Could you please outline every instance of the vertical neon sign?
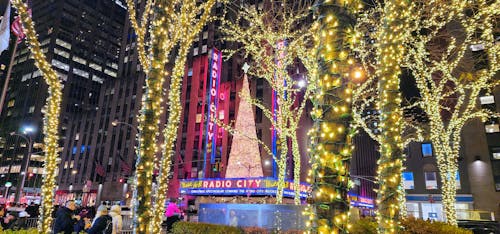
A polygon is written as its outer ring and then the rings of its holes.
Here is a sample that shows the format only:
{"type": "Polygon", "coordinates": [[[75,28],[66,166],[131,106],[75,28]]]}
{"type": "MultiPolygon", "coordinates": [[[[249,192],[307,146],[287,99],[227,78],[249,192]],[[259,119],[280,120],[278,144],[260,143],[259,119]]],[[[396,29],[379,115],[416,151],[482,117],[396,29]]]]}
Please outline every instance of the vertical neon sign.
{"type": "MultiPolygon", "coordinates": [[[[277,123],[278,119],[277,117],[279,109],[279,98],[276,90],[273,90],[272,95],[272,104],[273,116],[272,137],[272,152],[275,158],[277,158],[278,151],[277,150],[277,132],[275,126],[273,125],[277,123]]],[[[275,62],[279,68],[283,65],[282,60],[286,55],[285,48],[287,45],[287,40],[282,40],[277,43],[276,50],[278,53],[278,55],[275,62]]],[[[284,87],[286,87],[286,80],[278,74],[280,73],[275,71],[275,79],[277,84],[283,83],[284,87]]],[[[277,178],[277,164],[275,160],[273,160],[273,177],[277,178]]],[[[283,98],[286,99],[287,97],[286,90],[283,98]]]]}
{"type": "Polygon", "coordinates": [[[220,51],[215,48],[213,48],[211,52],[209,75],[208,97],[207,120],[205,147],[204,157],[203,172],[203,177],[205,177],[207,162],[207,155],[210,154],[210,163],[215,164],[217,136],[217,126],[215,120],[213,119],[218,118],[218,112],[217,108],[218,104],[218,97],[220,82],[220,78],[222,63],[222,55],[220,51]]]}

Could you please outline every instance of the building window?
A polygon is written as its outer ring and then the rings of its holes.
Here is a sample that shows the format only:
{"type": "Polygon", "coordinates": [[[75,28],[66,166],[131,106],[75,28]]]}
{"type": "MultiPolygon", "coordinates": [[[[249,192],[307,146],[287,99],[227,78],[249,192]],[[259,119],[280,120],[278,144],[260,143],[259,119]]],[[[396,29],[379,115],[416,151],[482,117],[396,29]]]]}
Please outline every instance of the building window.
{"type": "Polygon", "coordinates": [[[425,157],[429,157],[433,156],[432,144],[430,143],[423,143],[421,144],[422,156],[425,157]]]}
{"type": "Polygon", "coordinates": [[[89,78],[89,73],[85,71],[75,68],[73,68],[73,73],[77,75],[81,76],[85,78],[89,78]]]}
{"type": "Polygon", "coordinates": [[[57,49],[59,48],[54,48],[54,53],[61,56],[65,58],[69,58],[70,54],[67,52],[63,50],[57,49]]]}
{"type": "Polygon", "coordinates": [[[102,71],[102,67],[101,66],[91,62],[90,64],[89,62],[89,67],[90,67],[95,70],[100,71],[102,71]]]}
{"type": "Polygon", "coordinates": [[[460,175],[458,171],[457,170],[455,178],[456,182],[456,187],[457,191],[459,189],[461,189],[460,175]]]}
{"type": "Polygon", "coordinates": [[[413,172],[403,172],[402,177],[403,177],[404,185],[404,189],[414,189],[414,179],[413,172]]]}
{"type": "Polygon", "coordinates": [[[55,59],[52,60],[52,65],[53,65],[57,68],[67,71],[69,71],[69,65],[60,61],[59,61],[55,59]]]}
{"type": "Polygon", "coordinates": [[[67,49],[71,50],[71,44],[68,43],[60,39],[56,39],[56,44],[61,46],[67,49]]]}
{"type": "Polygon", "coordinates": [[[491,149],[493,159],[498,160],[500,160],[500,147],[496,147],[491,149]]]}
{"type": "Polygon", "coordinates": [[[112,77],[116,77],[115,78],[117,77],[117,73],[114,71],[108,69],[104,69],[104,73],[112,77]]]}
{"type": "Polygon", "coordinates": [[[500,128],[499,124],[495,123],[491,123],[493,124],[489,124],[485,125],[486,134],[487,133],[496,133],[500,132],[500,128]]]}
{"type": "Polygon", "coordinates": [[[30,106],[28,112],[29,113],[33,113],[35,109],[35,106],[30,106]]]}
{"type": "Polygon", "coordinates": [[[495,104],[493,103],[495,103],[494,96],[490,95],[488,96],[484,96],[480,97],[480,101],[481,105],[495,104]]]}
{"type": "Polygon", "coordinates": [[[435,172],[424,172],[425,181],[426,187],[426,189],[437,189],[437,173],[435,172]]]}

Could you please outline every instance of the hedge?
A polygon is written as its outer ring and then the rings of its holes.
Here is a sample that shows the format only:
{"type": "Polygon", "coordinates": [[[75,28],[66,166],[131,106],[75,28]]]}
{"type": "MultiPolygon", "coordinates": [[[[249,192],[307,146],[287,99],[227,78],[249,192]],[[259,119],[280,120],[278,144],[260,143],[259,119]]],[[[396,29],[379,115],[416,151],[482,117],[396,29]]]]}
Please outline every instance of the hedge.
{"type": "Polygon", "coordinates": [[[187,222],[182,221],[174,223],[172,230],[172,234],[218,234],[222,233],[229,234],[241,234],[245,233],[241,229],[237,227],[218,225],[205,223],[201,223],[187,222]]]}
{"type": "MultiPolygon", "coordinates": [[[[246,227],[242,228],[227,226],[204,223],[184,222],[177,222],[173,225],[172,234],[218,234],[222,233],[227,234],[272,234],[276,233],[285,234],[296,234],[301,233],[304,231],[296,230],[282,231],[280,232],[267,230],[263,228],[255,227],[246,227]]],[[[472,231],[449,225],[443,222],[433,221],[433,222],[412,218],[408,218],[401,221],[402,229],[399,233],[404,234],[432,234],[436,233],[443,234],[472,234],[472,231]]],[[[352,225],[349,231],[352,234],[377,234],[377,224],[372,218],[363,218],[352,224],[352,225]]]]}
{"type": "MultiPolygon", "coordinates": [[[[433,221],[433,222],[420,219],[408,218],[401,221],[401,224],[403,228],[399,233],[406,234],[432,234],[436,233],[443,234],[472,234],[471,230],[468,230],[453,226],[447,224],[443,222],[433,221]]],[[[377,225],[375,221],[369,218],[363,218],[354,223],[353,224],[350,230],[350,234],[377,234],[377,225]]]]}
{"type": "Polygon", "coordinates": [[[3,230],[3,232],[0,228],[0,233],[5,234],[38,234],[38,230],[37,229],[33,229],[17,230],[10,230],[12,229],[3,230]]]}

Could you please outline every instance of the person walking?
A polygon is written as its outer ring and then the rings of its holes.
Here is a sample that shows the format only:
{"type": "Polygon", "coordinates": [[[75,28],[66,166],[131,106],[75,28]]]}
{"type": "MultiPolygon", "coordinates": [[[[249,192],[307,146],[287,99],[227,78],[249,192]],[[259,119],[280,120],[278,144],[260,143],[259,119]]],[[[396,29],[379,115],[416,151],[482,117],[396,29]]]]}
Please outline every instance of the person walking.
{"type": "Polygon", "coordinates": [[[70,200],[66,202],[65,206],[59,208],[56,213],[56,218],[54,222],[55,224],[53,229],[55,234],[63,233],[66,234],[70,234],[73,232],[75,223],[81,218],[77,215],[72,214],[76,208],[76,203],[72,200],[70,200]]]}
{"type": "Polygon", "coordinates": [[[112,234],[113,228],[113,221],[112,217],[108,215],[108,210],[106,206],[104,205],[100,205],[97,210],[96,218],[95,218],[91,228],[86,232],[89,234],[112,234]]]}
{"type": "Polygon", "coordinates": [[[110,210],[110,216],[112,217],[112,221],[113,225],[112,234],[120,234],[122,230],[122,224],[121,207],[118,205],[113,205],[110,210]]]}

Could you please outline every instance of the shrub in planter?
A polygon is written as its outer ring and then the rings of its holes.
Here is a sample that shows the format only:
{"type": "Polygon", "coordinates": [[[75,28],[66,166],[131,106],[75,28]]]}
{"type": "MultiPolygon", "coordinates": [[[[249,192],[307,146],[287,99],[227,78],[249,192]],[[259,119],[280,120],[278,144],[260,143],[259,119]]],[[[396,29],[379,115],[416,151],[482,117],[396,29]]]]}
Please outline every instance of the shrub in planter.
{"type": "Polygon", "coordinates": [[[219,225],[204,223],[182,222],[177,222],[173,225],[172,232],[174,234],[218,234],[222,233],[229,234],[241,234],[245,233],[239,228],[230,226],[219,225]]]}
{"type": "Polygon", "coordinates": [[[17,230],[12,230],[8,229],[6,230],[0,230],[0,233],[5,234],[38,234],[38,230],[36,229],[17,230]]]}
{"type": "Polygon", "coordinates": [[[349,229],[349,233],[354,234],[376,234],[377,232],[377,224],[374,219],[370,218],[362,218],[353,223],[352,224],[351,228],[349,229]]]}
{"type": "Polygon", "coordinates": [[[243,233],[248,234],[270,234],[272,233],[268,230],[264,228],[258,227],[242,227],[243,233]]]}
{"type": "MultiPolygon", "coordinates": [[[[472,234],[472,232],[468,230],[453,226],[447,224],[443,222],[433,221],[434,222],[427,221],[420,219],[408,218],[401,221],[402,229],[399,233],[406,234],[437,234],[435,233],[444,234],[472,234]]],[[[364,218],[359,220],[352,224],[350,231],[351,234],[377,234],[377,224],[373,219],[369,218],[364,218]]]]}
{"type": "Polygon", "coordinates": [[[420,219],[410,218],[401,221],[401,223],[404,229],[401,233],[408,234],[432,234],[436,233],[449,234],[472,234],[472,231],[453,226],[447,224],[447,223],[435,221],[431,222],[420,219]]]}

